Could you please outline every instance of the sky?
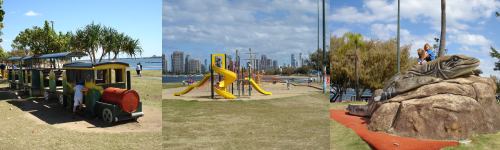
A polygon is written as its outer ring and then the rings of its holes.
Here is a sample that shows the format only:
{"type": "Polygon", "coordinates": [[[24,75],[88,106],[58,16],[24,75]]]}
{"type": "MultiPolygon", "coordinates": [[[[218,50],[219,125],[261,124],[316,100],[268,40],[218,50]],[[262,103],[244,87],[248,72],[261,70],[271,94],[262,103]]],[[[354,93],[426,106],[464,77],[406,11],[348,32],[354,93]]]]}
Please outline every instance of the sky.
{"type": "MultiPolygon", "coordinates": [[[[250,47],[256,53],[259,59],[263,53],[270,59],[277,60],[279,65],[285,64],[290,64],[290,54],[294,53],[297,60],[300,52],[304,58],[308,53],[312,53],[317,47],[317,0],[256,0],[248,1],[226,0],[208,0],[204,1],[196,0],[184,0],[180,1],[170,0],[164,0],[163,7],[163,52],[169,56],[174,51],[178,50],[190,55],[190,58],[200,59],[198,60],[209,59],[211,53],[225,53],[231,55],[235,55],[236,48],[245,54],[250,47]]],[[[240,58],[248,58],[248,55],[241,54],[240,58]]]]}
{"type": "MultiPolygon", "coordinates": [[[[495,59],[491,58],[489,54],[491,46],[500,49],[500,36],[498,36],[500,19],[495,16],[495,11],[500,11],[500,1],[496,0],[448,0],[446,8],[447,22],[446,46],[448,50],[448,54],[463,54],[475,57],[480,59],[481,63],[480,67],[483,72],[483,76],[495,75],[500,77],[500,72],[493,71],[495,59]]],[[[340,36],[347,32],[353,32],[360,33],[367,39],[374,39],[385,40],[396,37],[397,25],[397,0],[361,0],[357,1],[347,0],[335,0],[334,2],[330,2],[331,8],[328,18],[330,32],[336,36],[340,36]]],[[[441,8],[439,0],[402,0],[400,4],[400,28],[401,44],[412,44],[411,56],[416,57],[416,50],[423,47],[425,43],[435,44],[433,38],[440,36],[441,8]]]]}
{"type": "MultiPolygon", "coordinates": [[[[1,46],[8,51],[12,49],[11,44],[13,39],[23,30],[35,26],[43,26],[44,20],[54,21],[54,27],[56,31],[68,32],[69,31],[73,32],[93,22],[111,27],[130,36],[135,39],[139,39],[143,52],[142,57],[148,57],[154,55],[161,56],[161,22],[162,0],[148,0],[147,2],[136,0],[66,0],[5,0],[3,6],[6,13],[4,17],[4,25],[1,46]]],[[[125,55],[120,56],[125,57],[125,55]]]]}

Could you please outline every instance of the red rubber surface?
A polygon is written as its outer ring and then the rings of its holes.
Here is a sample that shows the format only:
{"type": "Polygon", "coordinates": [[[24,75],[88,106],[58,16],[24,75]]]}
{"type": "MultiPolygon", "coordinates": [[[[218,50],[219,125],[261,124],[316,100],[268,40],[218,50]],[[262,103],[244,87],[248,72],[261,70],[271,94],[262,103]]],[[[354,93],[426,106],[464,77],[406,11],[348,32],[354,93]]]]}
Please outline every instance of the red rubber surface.
{"type": "Polygon", "coordinates": [[[347,113],[345,110],[330,110],[330,118],[334,120],[351,129],[370,145],[374,148],[380,150],[424,150],[438,150],[445,147],[452,146],[457,146],[459,143],[456,141],[449,141],[427,140],[397,136],[385,133],[386,132],[376,132],[368,130],[365,120],[361,117],[349,115],[347,113]]]}

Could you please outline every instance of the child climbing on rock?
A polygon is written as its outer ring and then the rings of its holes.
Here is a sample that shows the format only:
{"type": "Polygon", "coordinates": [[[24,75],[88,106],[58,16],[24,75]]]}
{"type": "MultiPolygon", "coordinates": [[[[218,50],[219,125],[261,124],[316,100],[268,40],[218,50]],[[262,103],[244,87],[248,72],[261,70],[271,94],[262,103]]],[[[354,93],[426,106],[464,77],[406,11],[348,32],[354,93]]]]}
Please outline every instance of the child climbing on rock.
{"type": "Polygon", "coordinates": [[[431,48],[430,44],[426,43],[424,46],[424,50],[427,54],[427,57],[426,55],[425,59],[427,62],[434,60],[436,57],[436,56],[434,52],[431,48]]]}
{"type": "Polygon", "coordinates": [[[419,65],[425,64],[426,62],[426,57],[428,57],[428,56],[427,52],[420,48],[417,50],[418,56],[417,60],[419,65]]]}

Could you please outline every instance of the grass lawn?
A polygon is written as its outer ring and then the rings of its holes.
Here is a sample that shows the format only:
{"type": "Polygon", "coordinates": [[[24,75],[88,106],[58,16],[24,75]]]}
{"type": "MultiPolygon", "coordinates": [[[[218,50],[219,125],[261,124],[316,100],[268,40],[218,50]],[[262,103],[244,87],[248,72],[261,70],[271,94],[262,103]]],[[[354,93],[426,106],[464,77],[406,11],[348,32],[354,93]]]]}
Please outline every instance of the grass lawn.
{"type": "Polygon", "coordinates": [[[162,86],[163,89],[166,89],[173,88],[181,87],[186,86],[181,83],[163,83],[162,86]]]}
{"type": "Polygon", "coordinates": [[[160,88],[162,83],[161,75],[161,71],[159,70],[144,70],[142,74],[142,77],[138,77],[134,74],[135,75],[131,75],[132,79],[132,89],[134,89],[138,92],[143,103],[145,105],[155,106],[156,107],[161,108],[161,90],[160,88]]]}
{"type": "MultiPolygon", "coordinates": [[[[122,133],[92,132],[81,132],[64,128],[59,128],[46,124],[41,124],[27,118],[28,113],[37,113],[38,110],[29,110],[23,111],[8,102],[13,97],[5,96],[10,92],[6,91],[0,91],[0,128],[0,149],[161,149],[162,143],[162,133],[157,131],[145,132],[126,132],[122,133]]],[[[139,78],[132,75],[132,88],[138,91],[142,100],[145,105],[152,106],[161,109],[161,71],[145,71],[144,77],[139,78]]],[[[6,87],[8,84],[0,84],[0,87],[6,87]]]]}
{"type": "MultiPolygon", "coordinates": [[[[162,75],[161,70],[144,70],[141,72],[142,76],[149,77],[159,77],[161,80],[162,75]]],[[[131,70],[132,76],[135,76],[135,70],[133,73],[131,70]]]]}
{"type": "Polygon", "coordinates": [[[471,139],[470,137],[471,143],[467,144],[460,144],[459,146],[455,147],[443,148],[446,150],[467,150],[471,149],[486,150],[494,150],[499,149],[500,145],[500,132],[493,134],[485,134],[473,136],[471,139]]]}
{"type": "Polygon", "coordinates": [[[329,149],[328,106],[327,96],[320,94],[311,94],[297,97],[266,100],[242,101],[208,101],[202,102],[194,101],[172,100],[163,100],[163,131],[164,148],[183,149],[329,149]]]}

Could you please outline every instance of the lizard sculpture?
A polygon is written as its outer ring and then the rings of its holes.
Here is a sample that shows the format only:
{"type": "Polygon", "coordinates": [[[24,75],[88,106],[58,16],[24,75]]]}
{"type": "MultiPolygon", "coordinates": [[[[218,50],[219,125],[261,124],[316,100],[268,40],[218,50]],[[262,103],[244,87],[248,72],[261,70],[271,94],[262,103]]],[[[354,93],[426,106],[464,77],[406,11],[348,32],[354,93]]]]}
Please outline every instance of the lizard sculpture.
{"type": "MultiPolygon", "coordinates": [[[[383,92],[379,95],[374,97],[375,102],[387,100],[398,95],[409,91],[417,88],[421,86],[441,81],[442,80],[451,79],[459,77],[473,74],[477,67],[479,66],[480,62],[479,60],[475,58],[462,55],[450,55],[440,57],[432,61],[422,65],[416,65],[414,66],[406,72],[399,74],[394,75],[390,80],[386,81],[384,85],[383,92]]],[[[375,106],[370,106],[374,103],[372,101],[367,105],[349,105],[347,109],[351,115],[365,116],[370,116],[372,112],[376,109],[375,106]]]]}

